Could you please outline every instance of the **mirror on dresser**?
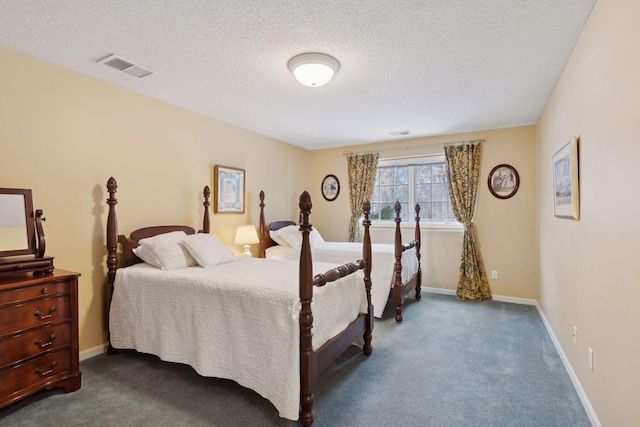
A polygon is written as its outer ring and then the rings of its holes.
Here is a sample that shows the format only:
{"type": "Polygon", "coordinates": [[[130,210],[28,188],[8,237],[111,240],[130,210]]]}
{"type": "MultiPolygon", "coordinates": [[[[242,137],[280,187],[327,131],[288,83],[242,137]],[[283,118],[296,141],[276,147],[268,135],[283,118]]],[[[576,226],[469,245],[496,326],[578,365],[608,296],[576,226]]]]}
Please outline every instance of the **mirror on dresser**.
{"type": "Polygon", "coordinates": [[[38,274],[50,273],[53,269],[53,257],[44,257],[45,247],[45,239],[42,224],[42,210],[33,210],[32,190],[26,189],[0,188],[0,276],[31,272],[38,274]]]}

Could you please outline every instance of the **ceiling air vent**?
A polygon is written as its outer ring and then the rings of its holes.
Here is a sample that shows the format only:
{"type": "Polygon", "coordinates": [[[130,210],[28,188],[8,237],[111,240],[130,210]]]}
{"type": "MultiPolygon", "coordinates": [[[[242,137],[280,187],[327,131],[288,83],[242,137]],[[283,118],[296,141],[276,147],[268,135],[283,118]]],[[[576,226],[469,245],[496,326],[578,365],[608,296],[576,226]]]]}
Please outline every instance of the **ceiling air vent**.
{"type": "Polygon", "coordinates": [[[141,78],[149,75],[154,74],[154,71],[144,67],[140,66],[122,58],[115,55],[110,55],[105,58],[99,61],[98,62],[120,71],[122,71],[136,77],[141,78]]]}
{"type": "Polygon", "coordinates": [[[390,132],[389,134],[393,136],[401,136],[408,135],[411,133],[408,131],[399,131],[395,132],[390,132]]]}

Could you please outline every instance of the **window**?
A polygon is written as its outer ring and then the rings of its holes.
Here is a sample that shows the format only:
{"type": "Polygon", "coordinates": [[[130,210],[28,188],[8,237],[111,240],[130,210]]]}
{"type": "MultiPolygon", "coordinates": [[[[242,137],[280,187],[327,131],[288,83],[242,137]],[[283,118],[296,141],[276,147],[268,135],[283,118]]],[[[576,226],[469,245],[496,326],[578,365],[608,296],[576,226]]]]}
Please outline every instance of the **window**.
{"type": "Polygon", "coordinates": [[[378,164],[374,193],[371,202],[371,220],[380,224],[386,221],[391,222],[395,219],[394,203],[399,200],[401,207],[401,218],[403,222],[408,221],[413,223],[415,216],[415,205],[419,202],[421,223],[457,223],[452,210],[448,190],[448,177],[444,156],[432,156],[416,158],[393,160],[380,160],[378,164]]]}

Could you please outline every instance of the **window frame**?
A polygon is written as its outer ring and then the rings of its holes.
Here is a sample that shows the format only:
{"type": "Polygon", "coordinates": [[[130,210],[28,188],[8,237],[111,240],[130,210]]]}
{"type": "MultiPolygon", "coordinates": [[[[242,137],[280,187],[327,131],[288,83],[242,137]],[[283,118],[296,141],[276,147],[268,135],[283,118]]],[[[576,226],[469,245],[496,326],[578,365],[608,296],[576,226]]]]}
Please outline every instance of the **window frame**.
{"type": "MultiPolygon", "coordinates": [[[[431,163],[446,163],[444,153],[436,154],[384,159],[378,161],[377,169],[392,166],[404,166],[431,163]]],[[[412,167],[408,179],[408,201],[407,205],[411,208],[408,214],[408,219],[403,219],[400,225],[402,229],[415,229],[415,207],[416,203],[415,198],[416,190],[415,175],[415,171],[412,167]]],[[[429,220],[421,217],[420,222],[420,229],[452,230],[457,231],[463,229],[463,225],[454,219],[452,220],[429,220]]],[[[395,228],[395,210],[392,218],[384,220],[376,219],[371,219],[371,227],[379,229],[395,228]]]]}

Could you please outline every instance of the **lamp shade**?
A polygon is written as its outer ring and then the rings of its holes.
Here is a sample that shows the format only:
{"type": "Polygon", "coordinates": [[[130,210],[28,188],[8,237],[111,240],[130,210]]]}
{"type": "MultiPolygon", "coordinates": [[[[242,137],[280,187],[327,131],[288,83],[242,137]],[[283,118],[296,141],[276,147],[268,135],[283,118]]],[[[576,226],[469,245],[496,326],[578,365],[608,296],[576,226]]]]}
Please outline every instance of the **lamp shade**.
{"type": "Polygon", "coordinates": [[[331,56],[319,53],[305,53],[292,57],[287,65],[298,81],[305,86],[314,87],[318,87],[327,84],[338,70],[340,66],[339,62],[331,56]]]}
{"type": "Polygon", "coordinates": [[[238,227],[236,233],[234,243],[240,245],[249,245],[259,243],[259,239],[257,233],[255,225],[244,225],[238,227]]]}

